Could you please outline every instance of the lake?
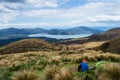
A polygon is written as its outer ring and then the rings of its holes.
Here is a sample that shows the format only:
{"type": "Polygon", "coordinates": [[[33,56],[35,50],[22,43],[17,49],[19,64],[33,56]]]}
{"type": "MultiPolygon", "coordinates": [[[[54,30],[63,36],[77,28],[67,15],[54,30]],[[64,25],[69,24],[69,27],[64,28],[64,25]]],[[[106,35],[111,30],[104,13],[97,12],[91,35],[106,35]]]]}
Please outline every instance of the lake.
{"type": "Polygon", "coordinates": [[[28,36],[31,37],[46,37],[50,38],[63,39],[75,38],[79,38],[86,37],[91,35],[93,34],[85,34],[73,35],[56,35],[44,34],[32,34],[28,36]]]}

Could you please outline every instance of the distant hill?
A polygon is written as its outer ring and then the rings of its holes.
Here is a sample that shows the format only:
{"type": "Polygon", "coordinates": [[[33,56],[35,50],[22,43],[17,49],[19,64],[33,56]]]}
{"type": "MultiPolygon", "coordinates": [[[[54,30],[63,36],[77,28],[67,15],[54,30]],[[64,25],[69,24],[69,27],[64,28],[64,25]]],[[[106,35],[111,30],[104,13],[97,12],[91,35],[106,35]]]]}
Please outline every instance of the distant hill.
{"type": "Polygon", "coordinates": [[[26,39],[22,40],[15,42],[9,44],[4,46],[0,47],[0,54],[5,54],[18,53],[30,51],[44,51],[48,50],[46,51],[53,50],[57,50],[58,49],[58,45],[51,43],[48,42],[40,39],[26,39]]]}
{"type": "Polygon", "coordinates": [[[120,54],[120,37],[116,38],[115,38],[106,42],[101,46],[100,45],[100,49],[106,52],[111,52],[120,54]]]}
{"type": "MultiPolygon", "coordinates": [[[[8,44],[12,42],[14,42],[25,39],[31,39],[33,37],[26,37],[22,38],[10,38],[0,39],[0,47],[8,44]]],[[[60,40],[53,38],[41,37],[35,37],[35,38],[44,40],[50,42],[56,42],[60,41],[60,40]]],[[[62,40],[62,39],[61,38],[61,40],[62,40]]]]}
{"type": "Polygon", "coordinates": [[[42,33],[46,32],[46,30],[40,28],[32,29],[23,29],[11,28],[7,28],[9,29],[4,29],[0,30],[0,38],[19,38],[28,37],[29,34],[33,34],[42,33]]]}
{"type": "Polygon", "coordinates": [[[86,27],[84,27],[80,26],[82,27],[78,27],[67,29],[54,29],[48,30],[39,28],[31,29],[22,29],[12,28],[4,29],[0,30],[0,38],[22,38],[20,37],[24,38],[22,37],[28,37],[28,35],[32,34],[36,34],[40,33],[38,34],[42,33],[56,35],[69,35],[84,34],[90,34],[99,33],[103,32],[97,29],[94,29],[86,27]]]}
{"type": "Polygon", "coordinates": [[[111,29],[105,32],[104,34],[118,34],[116,35],[120,34],[120,28],[115,28],[111,29]]]}
{"type": "Polygon", "coordinates": [[[52,29],[47,32],[47,34],[60,35],[70,35],[83,34],[88,34],[99,33],[103,32],[101,30],[89,28],[87,27],[79,26],[81,27],[77,27],[68,29],[52,29]]]}
{"type": "Polygon", "coordinates": [[[113,39],[113,38],[118,37],[120,36],[120,28],[115,28],[111,29],[101,34],[95,34],[89,37],[89,41],[101,41],[113,39]]]}
{"type": "Polygon", "coordinates": [[[83,26],[79,27],[73,28],[67,30],[66,32],[73,34],[90,34],[99,33],[103,32],[103,31],[96,29],[85,27],[81,27],[83,26]]]}
{"type": "Polygon", "coordinates": [[[120,37],[120,28],[115,28],[111,29],[103,33],[95,34],[94,34],[88,37],[75,39],[64,40],[59,42],[59,43],[64,44],[80,44],[92,41],[104,41],[112,39],[118,37],[120,37]]]}

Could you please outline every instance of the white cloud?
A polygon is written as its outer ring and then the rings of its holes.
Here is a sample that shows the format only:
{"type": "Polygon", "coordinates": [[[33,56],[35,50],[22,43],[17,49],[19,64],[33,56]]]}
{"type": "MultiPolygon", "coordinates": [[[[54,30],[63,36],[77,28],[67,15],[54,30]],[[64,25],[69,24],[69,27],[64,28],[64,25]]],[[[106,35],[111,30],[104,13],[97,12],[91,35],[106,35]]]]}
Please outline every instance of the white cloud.
{"type": "Polygon", "coordinates": [[[29,6],[36,7],[58,7],[57,1],[55,0],[26,0],[26,3],[29,4],[31,5],[29,6]]]}
{"type": "MultiPolygon", "coordinates": [[[[20,4],[23,4],[22,7],[23,8],[27,9],[28,10],[22,11],[19,13],[15,11],[5,8],[4,5],[0,5],[0,10],[3,9],[3,10],[11,12],[10,14],[8,13],[0,14],[4,17],[1,17],[0,22],[3,20],[7,20],[5,21],[8,22],[15,19],[16,16],[20,14],[19,18],[20,17],[27,17],[32,19],[37,18],[39,23],[27,23],[23,25],[26,26],[32,26],[36,25],[43,26],[77,26],[81,25],[90,26],[97,26],[104,25],[102,26],[112,25],[104,22],[109,21],[107,22],[112,21],[114,22],[113,24],[117,25],[118,21],[120,21],[120,0],[86,0],[89,2],[85,4],[85,5],[73,7],[68,9],[61,9],[59,8],[60,4],[64,4],[68,2],[70,0],[26,0],[26,2],[25,4],[22,3],[20,4]],[[46,20],[45,22],[43,21],[42,20],[42,19],[46,20]],[[48,8],[43,8],[45,7],[50,7],[48,8]],[[26,4],[26,6],[24,5],[26,4]],[[29,9],[27,8],[31,8],[29,9]],[[115,22],[116,21],[116,24],[115,22]],[[33,25],[30,25],[31,24],[33,25]]],[[[14,7],[14,9],[17,9],[22,6],[20,6],[18,4],[15,4],[8,6],[12,8],[14,7]]],[[[16,24],[22,26],[23,23],[19,24],[16,24]]],[[[10,25],[9,23],[8,25],[10,25]]],[[[13,26],[15,26],[14,24],[13,26]]]]}
{"type": "Polygon", "coordinates": [[[6,8],[5,8],[3,4],[0,4],[0,13],[9,12],[13,12],[13,11],[6,8]]]}
{"type": "MultiPolygon", "coordinates": [[[[26,2],[21,2],[17,1],[19,2],[13,2],[15,1],[11,2],[5,1],[7,2],[3,1],[5,2],[0,2],[0,15],[1,19],[0,17],[0,23],[5,23],[10,22],[14,20],[16,19],[14,18],[18,19],[17,18],[16,16],[24,13],[22,12],[26,10],[27,10],[26,14],[27,12],[27,15],[32,15],[31,14],[29,14],[29,10],[34,10],[36,8],[41,8],[46,7],[55,8],[59,6],[59,4],[63,4],[69,1],[70,0],[23,0],[26,2]]],[[[32,12],[34,15],[34,12],[40,14],[46,14],[44,13],[48,14],[47,11],[43,13],[38,13],[38,11],[36,12],[37,11],[30,11],[30,13],[32,12]]],[[[24,18],[24,15],[23,16],[24,18]]]]}
{"type": "Polygon", "coordinates": [[[47,7],[56,8],[60,6],[60,4],[64,4],[70,0],[25,0],[27,5],[27,6],[32,7],[39,7],[37,8],[43,7],[47,7]]]}
{"type": "Polygon", "coordinates": [[[88,17],[88,20],[92,22],[107,21],[120,21],[120,15],[98,15],[100,16],[88,17]]]}
{"type": "Polygon", "coordinates": [[[0,19],[1,17],[0,22],[1,23],[7,23],[11,21],[16,19],[16,17],[18,14],[14,12],[10,13],[0,13],[0,19]]]}
{"type": "Polygon", "coordinates": [[[49,25],[53,26],[54,28],[57,24],[57,26],[61,26],[61,24],[57,23],[53,23],[47,22],[49,23],[41,22],[39,23],[0,23],[0,27],[1,26],[0,28],[8,28],[11,26],[15,28],[29,28],[27,27],[32,28],[37,28],[40,27],[38,28],[51,27],[49,25]]]}
{"type": "Polygon", "coordinates": [[[10,10],[19,10],[24,8],[25,6],[25,4],[21,3],[14,3],[6,2],[8,3],[5,2],[1,3],[5,6],[4,7],[8,8],[10,10]]]}
{"type": "Polygon", "coordinates": [[[46,10],[43,9],[39,10],[35,10],[24,12],[24,15],[31,17],[29,16],[33,17],[32,16],[36,17],[34,16],[38,17],[42,17],[47,18],[45,17],[58,18],[77,18],[80,17],[78,18],[90,16],[102,15],[106,15],[104,14],[109,15],[111,15],[115,13],[116,13],[116,9],[114,8],[118,8],[116,6],[112,7],[111,8],[112,4],[107,4],[109,3],[105,4],[107,3],[98,2],[96,3],[90,3],[83,6],[80,6],[69,9],[44,9],[46,10]]]}
{"type": "Polygon", "coordinates": [[[89,3],[85,5],[72,8],[68,9],[48,9],[34,10],[27,12],[26,12],[23,14],[29,17],[37,17],[45,19],[54,19],[52,20],[56,19],[55,20],[63,19],[63,22],[61,24],[67,25],[71,26],[69,25],[86,25],[86,22],[89,26],[89,24],[93,24],[93,25],[96,24],[96,23],[99,25],[101,23],[97,23],[98,22],[102,20],[103,21],[109,20],[116,21],[120,19],[119,15],[120,17],[120,14],[117,12],[120,8],[116,3],[112,4],[112,3],[95,2],[93,3],[89,3]],[[117,13],[118,15],[115,14],[117,13]],[[94,22],[94,24],[92,23],[94,22]]]}
{"type": "Polygon", "coordinates": [[[0,4],[0,23],[8,23],[8,22],[13,20],[17,18],[15,17],[19,14],[18,13],[5,7],[3,4],[0,4]]]}

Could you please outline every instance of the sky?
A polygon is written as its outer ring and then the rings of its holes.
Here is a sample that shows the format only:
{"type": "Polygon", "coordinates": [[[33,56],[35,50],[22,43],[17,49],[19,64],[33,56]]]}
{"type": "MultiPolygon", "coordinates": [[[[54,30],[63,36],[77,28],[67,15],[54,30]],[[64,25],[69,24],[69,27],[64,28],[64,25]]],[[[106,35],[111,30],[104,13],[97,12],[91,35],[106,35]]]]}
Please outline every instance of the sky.
{"type": "Polygon", "coordinates": [[[5,28],[15,27],[16,28],[66,28],[79,26],[96,27],[120,27],[120,0],[0,0],[0,29],[5,28]]]}

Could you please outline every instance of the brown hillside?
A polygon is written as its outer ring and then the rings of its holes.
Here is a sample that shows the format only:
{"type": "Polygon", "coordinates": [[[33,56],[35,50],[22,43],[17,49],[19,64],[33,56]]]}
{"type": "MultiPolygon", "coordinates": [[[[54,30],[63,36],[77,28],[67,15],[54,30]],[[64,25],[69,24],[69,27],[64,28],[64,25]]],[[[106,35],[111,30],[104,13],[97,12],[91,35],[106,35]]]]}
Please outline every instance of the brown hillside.
{"type": "Polygon", "coordinates": [[[56,45],[40,39],[25,39],[23,40],[22,40],[15,42],[9,44],[0,48],[0,54],[4,54],[17,53],[25,52],[30,51],[41,51],[52,50],[56,50],[57,49],[56,45]]]}
{"type": "Polygon", "coordinates": [[[120,28],[115,28],[111,29],[105,32],[104,34],[120,34],[120,28]]]}
{"type": "Polygon", "coordinates": [[[120,28],[114,28],[112,29],[111,29],[107,31],[102,34],[95,34],[89,37],[88,41],[104,41],[112,39],[120,36],[120,28]]]}
{"type": "Polygon", "coordinates": [[[118,38],[116,38],[104,43],[100,48],[102,50],[106,52],[111,52],[120,54],[120,37],[118,38]]]}

